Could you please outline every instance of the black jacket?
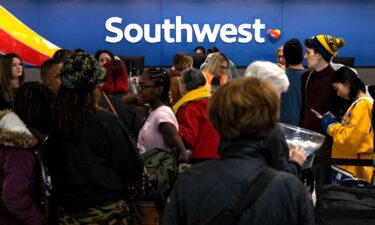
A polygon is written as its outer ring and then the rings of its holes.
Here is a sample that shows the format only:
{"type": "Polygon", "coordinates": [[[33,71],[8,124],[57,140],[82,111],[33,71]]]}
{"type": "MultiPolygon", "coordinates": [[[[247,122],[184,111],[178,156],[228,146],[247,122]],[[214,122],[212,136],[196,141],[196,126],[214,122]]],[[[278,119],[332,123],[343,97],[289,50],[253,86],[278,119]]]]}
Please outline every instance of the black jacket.
{"type": "MultiPolygon", "coordinates": [[[[240,140],[235,142],[225,141],[220,144],[219,152],[222,156],[222,158],[195,165],[180,176],[177,181],[170,195],[170,201],[165,209],[162,224],[169,225],[181,225],[186,224],[190,225],[209,224],[216,215],[224,209],[231,209],[242,197],[256,177],[267,165],[266,161],[262,153],[264,150],[262,146],[258,141],[250,140],[240,140]]],[[[308,199],[305,189],[302,183],[294,176],[284,172],[278,172],[274,178],[263,193],[254,204],[244,211],[238,224],[286,225],[301,224],[307,225],[313,224],[313,213],[312,206],[308,199]]]]}
{"type": "Polygon", "coordinates": [[[45,144],[44,158],[51,175],[53,189],[52,194],[58,206],[62,206],[67,209],[82,209],[106,202],[111,200],[124,199],[127,194],[127,185],[132,182],[140,180],[143,170],[143,165],[129,138],[128,134],[120,121],[112,113],[104,112],[95,112],[88,117],[80,130],[79,137],[73,140],[69,140],[57,134],[51,135],[45,144]]]}
{"type": "MultiPolygon", "coordinates": [[[[140,116],[137,115],[131,111],[121,103],[121,98],[127,94],[108,94],[108,97],[116,111],[121,121],[124,125],[131,133],[132,136],[136,139],[142,127],[144,122],[144,118],[140,116]]],[[[99,101],[99,105],[105,109],[107,111],[112,113],[112,111],[106,100],[105,100],[103,96],[99,101]]]]}
{"type": "Polygon", "coordinates": [[[299,176],[301,171],[301,166],[297,162],[293,161],[289,161],[289,148],[286,142],[284,135],[282,131],[277,124],[272,131],[270,136],[265,142],[265,147],[266,151],[265,154],[268,162],[271,167],[277,170],[283,171],[299,176]]]}

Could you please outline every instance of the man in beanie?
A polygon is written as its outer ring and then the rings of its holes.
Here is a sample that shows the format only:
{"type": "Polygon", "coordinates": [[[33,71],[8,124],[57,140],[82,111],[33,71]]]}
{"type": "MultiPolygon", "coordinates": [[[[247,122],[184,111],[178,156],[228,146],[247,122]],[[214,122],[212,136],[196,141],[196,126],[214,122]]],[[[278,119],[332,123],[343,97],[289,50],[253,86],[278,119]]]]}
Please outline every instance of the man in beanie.
{"type": "MultiPolygon", "coordinates": [[[[319,35],[306,39],[305,40],[306,52],[304,58],[307,60],[310,71],[305,72],[302,76],[301,81],[302,105],[300,119],[300,125],[304,128],[325,134],[324,130],[320,123],[320,119],[315,116],[310,109],[313,109],[322,114],[323,114],[329,111],[336,116],[340,116],[341,112],[340,100],[332,86],[331,79],[335,71],[330,64],[332,57],[337,55],[338,51],[344,44],[344,40],[341,38],[337,38],[327,35],[319,35]]],[[[330,165],[314,165],[312,171],[314,175],[316,192],[318,195],[321,186],[330,182],[330,165]]],[[[325,141],[322,147],[315,154],[315,160],[322,158],[330,158],[331,154],[332,138],[326,135],[325,141]]]]}
{"type": "Polygon", "coordinates": [[[301,105],[301,77],[305,70],[302,64],[303,56],[303,51],[301,43],[298,39],[289,39],[283,46],[283,53],[285,61],[285,72],[288,78],[290,84],[288,90],[281,95],[281,101],[280,122],[298,126],[299,121],[300,117],[301,105]]]}

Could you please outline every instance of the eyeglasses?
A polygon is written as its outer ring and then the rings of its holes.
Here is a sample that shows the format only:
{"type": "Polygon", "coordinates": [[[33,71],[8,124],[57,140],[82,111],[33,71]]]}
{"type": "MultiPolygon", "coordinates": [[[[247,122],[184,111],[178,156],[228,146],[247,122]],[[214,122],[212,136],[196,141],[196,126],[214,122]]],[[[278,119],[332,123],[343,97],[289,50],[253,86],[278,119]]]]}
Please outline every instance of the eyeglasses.
{"type": "Polygon", "coordinates": [[[143,92],[146,88],[154,87],[158,86],[154,84],[155,85],[146,85],[142,83],[138,83],[137,85],[137,89],[139,92],[143,92]]]}
{"type": "Polygon", "coordinates": [[[222,70],[228,70],[230,68],[225,66],[223,66],[218,67],[222,70]]]}

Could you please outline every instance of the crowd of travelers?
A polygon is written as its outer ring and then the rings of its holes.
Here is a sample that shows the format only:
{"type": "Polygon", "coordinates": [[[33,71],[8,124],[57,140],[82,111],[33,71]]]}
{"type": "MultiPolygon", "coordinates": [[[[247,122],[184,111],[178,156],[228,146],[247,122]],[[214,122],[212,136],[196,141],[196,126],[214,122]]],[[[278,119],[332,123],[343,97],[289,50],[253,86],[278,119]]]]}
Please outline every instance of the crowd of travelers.
{"type": "MultiPolygon", "coordinates": [[[[186,53],[178,53],[173,57],[171,69],[149,68],[140,75],[134,92],[126,63],[108,50],[99,50],[93,56],[80,49],[74,50],[60,49],[40,67],[40,81],[25,81],[25,69],[21,58],[15,53],[4,54],[0,59],[0,225],[93,224],[134,224],[134,206],[130,203],[139,200],[152,202],[156,195],[165,200],[155,205],[158,216],[156,224],[215,224],[223,213],[234,208],[237,204],[262,177],[270,177],[253,202],[234,217],[236,224],[314,224],[314,198],[325,184],[340,184],[349,179],[373,183],[373,166],[315,165],[307,169],[303,167],[307,156],[301,146],[289,147],[278,123],[282,122],[317,132],[326,136],[323,146],[315,153],[315,158],[373,159],[374,134],[372,125],[373,102],[366,92],[366,87],[354,69],[343,65],[333,64],[332,60],[344,44],[344,40],[327,35],[316,35],[301,42],[293,37],[276,50],[277,62],[255,61],[250,63],[242,75],[228,56],[215,47],[207,50],[200,45],[194,51],[194,55],[203,55],[206,59],[198,68],[194,68],[193,57],[186,53]],[[150,187],[156,191],[151,194],[143,192],[150,187]],[[307,68],[301,63],[305,57],[307,68]]],[[[375,92],[375,87],[370,85],[369,90],[375,92]]]]}

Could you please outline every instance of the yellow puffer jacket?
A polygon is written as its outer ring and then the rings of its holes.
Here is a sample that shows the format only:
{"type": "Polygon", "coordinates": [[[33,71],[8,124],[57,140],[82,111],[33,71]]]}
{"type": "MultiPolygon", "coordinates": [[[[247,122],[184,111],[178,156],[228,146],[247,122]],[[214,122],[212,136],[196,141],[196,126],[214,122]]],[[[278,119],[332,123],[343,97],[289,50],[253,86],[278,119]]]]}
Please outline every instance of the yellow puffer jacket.
{"type": "MultiPolygon", "coordinates": [[[[341,122],[333,124],[328,127],[328,134],[333,137],[332,158],[359,159],[373,159],[373,137],[374,133],[371,125],[372,101],[365,96],[354,101],[345,114],[341,122]]],[[[356,177],[371,182],[373,175],[373,167],[369,166],[336,166],[351,173],[356,177]]]]}

